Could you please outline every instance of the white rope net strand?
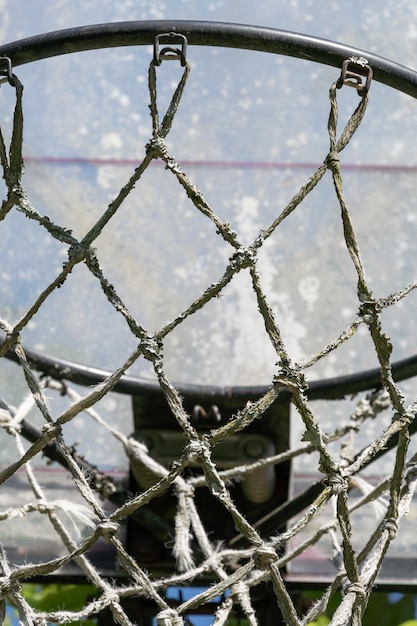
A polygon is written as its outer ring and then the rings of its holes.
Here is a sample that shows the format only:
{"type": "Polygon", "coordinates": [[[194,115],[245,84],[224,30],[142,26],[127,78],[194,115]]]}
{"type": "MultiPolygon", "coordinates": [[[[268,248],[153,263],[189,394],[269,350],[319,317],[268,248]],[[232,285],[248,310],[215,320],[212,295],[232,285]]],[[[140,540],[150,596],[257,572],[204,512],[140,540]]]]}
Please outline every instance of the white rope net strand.
{"type": "Polygon", "coordinates": [[[188,60],[161,122],[157,109],[156,65],[152,60],[148,69],[152,134],[143,159],[122,189],[82,238],[76,238],[65,225],[56,223],[33,207],[23,185],[23,87],[15,75],[2,89],[14,89],[16,100],[9,147],[1,130],[0,155],[6,191],[0,210],[0,220],[4,225],[15,211],[60,243],[67,257],[59,271],[33,300],[24,315],[13,321],[0,318],[4,339],[0,347],[1,357],[12,354],[19,367],[26,392],[18,407],[7,397],[1,398],[0,425],[7,450],[14,450],[13,461],[0,467],[0,485],[4,491],[13,477],[25,483],[28,497],[23,503],[0,497],[0,614],[4,620],[6,601],[17,608],[21,624],[74,623],[110,610],[115,623],[128,626],[134,623],[125,608],[128,598],[142,598],[154,603],[157,626],[181,626],[188,614],[218,598],[213,619],[215,626],[226,624],[237,608],[251,626],[259,624],[256,590],[266,585],[273,593],[286,625],[304,626],[323,612],[334,593],[343,592],[331,625],[359,624],[390,544],[395,539],[401,518],[408,513],[416,484],[416,456],[409,452],[409,429],[414,420],[416,401],[407,404],[393,377],[391,362],[392,345],[383,327],[382,312],[407,298],[417,284],[403,285],[395,292],[376,299],[368,282],[354,226],[344,195],[340,155],[361,125],[368,103],[368,93],[363,93],[342,132],[338,134],[337,82],[330,86],[329,149],[320,167],[249,245],[220,217],[172,156],[166,142],[187,85],[190,68],[188,60]],[[221,274],[176,317],[151,333],[133,314],[106,275],[94,245],[154,159],[160,159],[188,196],[190,207],[204,215],[230,249],[230,257],[221,274]],[[284,339],[258,267],[258,252],[327,174],[332,176],[346,249],[356,274],[358,312],[338,337],[302,362],[296,362],[284,339]],[[184,405],[184,399],[166,372],[163,347],[169,334],[221,294],[223,289],[243,272],[249,276],[257,306],[277,362],[276,371],[265,394],[250,400],[226,422],[211,408],[218,425],[201,431],[184,405]],[[45,304],[82,264],[98,282],[110,305],[123,319],[138,344],[126,360],[99,385],[84,389],[37,374],[21,343],[21,332],[36,319],[45,304]],[[99,404],[138,359],[149,360],[184,445],[175,462],[166,464],[153,457],[145,442],[128,436],[101,415],[99,404]],[[309,397],[305,370],[350,341],[360,328],[366,328],[379,360],[382,389],[359,399],[355,409],[325,433],[309,397]],[[304,455],[322,476],[297,514],[285,524],[250,519],[234,494],[234,484],[265,475],[304,455]],[[216,447],[259,421],[284,391],[290,393],[297,420],[301,420],[306,434],[296,447],[235,467],[219,468],[215,455],[216,447]],[[115,446],[122,445],[139,488],[133,494],[110,473],[104,472],[82,457],[65,435],[67,424],[76,422],[86,414],[115,446]],[[96,588],[96,595],[78,609],[43,612],[32,607],[22,592],[22,583],[59,573],[74,561],[84,577],[96,588]],[[286,585],[286,569],[296,558],[315,550],[324,537],[330,547],[328,557],[334,565],[334,580],[307,614],[302,615],[286,585]],[[9,523],[41,518],[49,523],[50,532],[62,545],[61,553],[17,564],[7,550],[9,523]],[[128,518],[166,538],[175,566],[170,573],[147,566],[127,550],[121,532],[128,518]],[[55,498],[33,467],[42,455],[64,470],[76,489],[77,499],[55,498]],[[215,501],[237,530],[232,541],[221,541],[205,523],[202,502],[211,507],[215,501]],[[396,452],[392,467],[376,486],[365,480],[359,472],[394,442],[396,452]],[[369,507],[374,523],[366,543],[358,551],[352,537],[352,515],[362,507],[369,507]],[[116,557],[120,575],[109,578],[90,555],[96,545],[108,546],[116,557]],[[164,595],[168,587],[197,585],[203,581],[207,588],[173,606],[164,595]],[[169,493],[172,510],[171,525],[159,520],[148,506],[169,493]],[[373,441],[367,440],[366,425],[383,411],[391,415],[389,424],[373,441]],[[31,417],[35,412],[42,426],[30,429],[31,417]],[[360,491],[360,499],[350,499],[352,489],[360,491]],[[323,510],[327,511],[327,523],[320,522],[323,510]],[[357,441],[362,442],[361,452],[355,452],[357,441]]]}

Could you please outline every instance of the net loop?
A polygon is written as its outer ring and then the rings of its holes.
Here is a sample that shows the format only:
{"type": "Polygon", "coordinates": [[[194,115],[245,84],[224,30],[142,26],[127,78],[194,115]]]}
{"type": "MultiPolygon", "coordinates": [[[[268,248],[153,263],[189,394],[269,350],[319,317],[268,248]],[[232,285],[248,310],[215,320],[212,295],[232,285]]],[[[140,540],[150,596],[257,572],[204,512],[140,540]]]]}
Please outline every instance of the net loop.
{"type": "MultiPolygon", "coordinates": [[[[0,207],[0,221],[4,218],[14,205],[24,198],[24,194],[21,187],[21,180],[23,168],[23,159],[22,155],[23,143],[23,109],[22,105],[23,91],[23,85],[13,73],[12,75],[10,59],[3,57],[3,62],[6,62],[6,69],[2,72],[9,84],[15,88],[16,98],[13,117],[13,130],[8,153],[8,155],[2,131],[0,130],[0,160],[3,170],[3,177],[8,189],[8,197],[0,207]]],[[[3,74],[0,70],[0,76],[3,74]]]]}
{"type": "Polygon", "coordinates": [[[179,105],[190,70],[190,64],[185,59],[183,74],[174,92],[167,110],[161,124],[160,122],[157,101],[157,92],[156,73],[155,69],[156,65],[154,61],[150,62],[148,73],[148,83],[150,98],[150,111],[152,120],[153,132],[153,138],[158,137],[165,138],[168,134],[172,126],[173,121],[179,105]]]}

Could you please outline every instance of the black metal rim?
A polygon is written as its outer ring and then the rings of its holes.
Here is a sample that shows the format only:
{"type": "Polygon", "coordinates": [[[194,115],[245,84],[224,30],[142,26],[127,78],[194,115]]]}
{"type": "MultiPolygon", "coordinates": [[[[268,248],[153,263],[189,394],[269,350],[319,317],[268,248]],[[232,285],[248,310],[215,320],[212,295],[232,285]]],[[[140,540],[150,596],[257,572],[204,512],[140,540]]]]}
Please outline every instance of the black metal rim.
{"type": "MultiPolygon", "coordinates": [[[[373,71],[373,79],[392,88],[417,98],[417,73],[411,69],[371,53],[335,42],[297,33],[249,25],[196,21],[162,20],[158,21],[139,21],[110,23],[79,27],[52,32],[24,39],[0,46],[0,56],[11,58],[13,67],[61,55],[96,49],[127,46],[152,45],[157,35],[168,32],[180,33],[186,36],[189,45],[223,47],[251,50],[294,57],[339,68],[348,57],[365,57],[373,71]]],[[[101,382],[111,374],[107,371],[75,363],[25,348],[29,363],[36,369],[55,378],[69,380],[78,384],[89,385],[101,382]]],[[[381,387],[380,369],[373,369],[356,374],[311,382],[307,394],[312,399],[333,399],[367,390],[381,387]]],[[[213,401],[227,397],[257,397],[266,391],[269,386],[222,387],[218,386],[186,385],[180,383],[177,388],[188,397],[209,398],[213,401]]],[[[123,376],[113,390],[131,395],[160,394],[160,389],[157,383],[139,377],[123,376]]],[[[417,375],[417,355],[393,364],[393,374],[396,382],[417,375]]],[[[284,401],[288,401],[290,393],[283,389],[280,398],[284,401]]],[[[16,361],[14,354],[10,352],[7,357],[16,361]]]]}
{"type": "Polygon", "coordinates": [[[417,98],[417,73],[411,69],[369,52],[332,41],[293,32],[249,25],[203,21],[159,20],[161,21],[138,21],[109,23],[71,28],[27,38],[0,46],[0,56],[6,56],[10,58],[14,67],[52,57],[82,51],[105,48],[142,45],[152,45],[158,34],[169,32],[181,33],[187,37],[189,45],[223,47],[244,49],[294,57],[340,68],[343,61],[350,56],[365,57],[373,70],[373,79],[417,98]]]}
{"type": "MultiPolygon", "coordinates": [[[[100,383],[110,376],[111,372],[49,355],[24,347],[25,352],[29,365],[33,368],[54,379],[63,380],[86,386],[100,383]]],[[[306,394],[311,400],[324,399],[328,400],[337,399],[371,389],[378,389],[382,387],[380,369],[376,368],[354,374],[324,379],[310,382],[306,394]]],[[[193,398],[217,403],[226,398],[244,398],[248,400],[256,399],[266,392],[269,386],[212,386],[177,383],[176,388],[189,399],[193,398]]],[[[115,384],[114,391],[132,396],[137,395],[145,396],[160,395],[161,391],[158,383],[144,378],[125,375],[115,384]]],[[[393,377],[396,382],[410,378],[417,375],[417,355],[396,362],[392,366],[393,377]]],[[[282,389],[278,398],[280,402],[288,402],[292,395],[287,389],[282,389]]],[[[11,351],[6,355],[9,360],[18,362],[16,355],[11,351]]]]}

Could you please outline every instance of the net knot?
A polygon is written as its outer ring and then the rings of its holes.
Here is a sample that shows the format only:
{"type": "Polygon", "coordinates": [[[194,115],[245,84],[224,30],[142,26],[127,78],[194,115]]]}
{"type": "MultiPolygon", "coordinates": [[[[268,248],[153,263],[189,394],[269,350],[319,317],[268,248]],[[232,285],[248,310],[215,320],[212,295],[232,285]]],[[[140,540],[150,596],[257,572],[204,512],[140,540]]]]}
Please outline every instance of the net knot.
{"type": "Polygon", "coordinates": [[[239,271],[247,268],[253,266],[256,260],[256,251],[250,247],[241,246],[230,258],[230,267],[235,271],[239,271]]]}
{"type": "Polygon", "coordinates": [[[157,134],[146,144],[146,153],[152,152],[155,158],[161,157],[162,158],[168,158],[169,156],[168,149],[165,141],[163,137],[157,134]]]}
{"type": "Polygon", "coordinates": [[[62,430],[60,426],[53,424],[47,424],[42,427],[42,433],[43,437],[47,444],[54,440],[57,436],[61,435],[62,430]]]}
{"type": "Polygon", "coordinates": [[[2,408],[0,400],[0,428],[3,428],[9,435],[13,435],[20,431],[20,426],[19,422],[15,420],[11,412],[7,408],[2,408]]]}
{"type": "Polygon", "coordinates": [[[17,592],[21,591],[22,587],[19,581],[8,577],[2,577],[0,580],[0,597],[5,596],[11,592],[17,592]]]}
{"type": "Polygon", "coordinates": [[[69,261],[74,263],[76,264],[84,260],[87,254],[87,249],[82,246],[81,244],[72,244],[68,250],[68,255],[69,261]]]}
{"type": "Polygon", "coordinates": [[[156,622],[157,626],[183,626],[184,624],[183,620],[177,613],[174,609],[169,608],[159,612],[156,616],[156,622]]]}
{"type": "Polygon", "coordinates": [[[380,312],[381,308],[379,303],[370,299],[368,293],[359,294],[362,302],[359,308],[359,313],[362,317],[364,321],[368,326],[372,324],[376,321],[377,317],[375,316],[380,312]]]}
{"type": "Polygon", "coordinates": [[[366,593],[364,585],[359,581],[355,581],[348,586],[346,590],[347,593],[354,593],[358,598],[358,600],[362,600],[366,598],[366,593]]]}
{"type": "Polygon", "coordinates": [[[37,505],[37,509],[40,514],[47,514],[53,512],[54,512],[55,508],[54,506],[50,504],[45,500],[40,500],[37,505]]]}
{"type": "Polygon", "coordinates": [[[278,384],[283,386],[292,391],[296,391],[304,392],[307,390],[308,386],[303,373],[298,366],[293,366],[289,365],[283,365],[273,379],[274,384],[278,384]]]}
{"type": "Polygon", "coordinates": [[[278,560],[278,556],[274,548],[270,546],[262,546],[257,549],[254,555],[254,559],[256,564],[259,569],[264,570],[268,569],[270,565],[278,560]]]}
{"type": "Polygon", "coordinates": [[[161,346],[158,340],[154,337],[147,337],[142,339],[140,346],[143,355],[148,361],[154,362],[160,356],[161,352],[161,346]]]}
{"type": "Polygon", "coordinates": [[[98,524],[98,528],[106,544],[109,544],[113,536],[117,534],[119,530],[119,524],[109,521],[105,521],[98,524]]]}
{"type": "Polygon", "coordinates": [[[120,600],[119,596],[115,590],[111,588],[108,588],[104,590],[102,597],[102,601],[104,606],[109,606],[113,608],[118,605],[120,600]]]}
{"type": "Polygon", "coordinates": [[[328,477],[325,481],[331,489],[334,495],[340,495],[343,493],[348,491],[348,481],[344,476],[339,473],[335,473],[328,477]]]}
{"type": "Polygon", "coordinates": [[[198,460],[206,455],[208,451],[208,446],[205,442],[198,440],[193,440],[188,443],[186,447],[188,455],[189,460],[198,460]]]}
{"type": "Polygon", "coordinates": [[[340,158],[338,152],[334,150],[331,150],[327,156],[325,160],[325,164],[327,168],[331,170],[332,172],[336,173],[340,171],[340,158]]]}
{"type": "Polygon", "coordinates": [[[398,521],[394,518],[390,518],[385,521],[384,526],[384,530],[388,530],[390,541],[394,540],[398,532],[399,526],[398,521]]]}

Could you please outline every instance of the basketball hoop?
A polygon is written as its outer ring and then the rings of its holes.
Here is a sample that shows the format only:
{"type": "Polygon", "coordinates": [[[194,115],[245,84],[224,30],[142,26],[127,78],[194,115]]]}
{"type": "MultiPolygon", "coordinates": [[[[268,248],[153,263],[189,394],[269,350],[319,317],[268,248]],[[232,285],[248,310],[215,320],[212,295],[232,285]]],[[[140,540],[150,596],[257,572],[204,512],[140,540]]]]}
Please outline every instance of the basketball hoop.
{"type": "MultiPolygon", "coordinates": [[[[288,623],[300,624],[285,585],[300,584],[309,577],[288,565],[301,554],[315,550],[323,533],[337,558],[321,556],[312,562],[323,567],[322,583],[331,581],[346,594],[342,603],[361,615],[387,549],[412,500],[415,460],[405,457],[410,434],[416,433],[415,402],[406,404],[397,383],[417,375],[417,354],[391,362],[392,345],[381,318],[412,293],[417,283],[402,285],[378,298],[371,291],[344,192],[339,154],[347,146],[363,121],[372,80],[417,98],[417,73],[381,57],[325,40],[273,29],[207,22],[156,21],[103,24],[63,30],[0,46],[0,80],[16,90],[16,103],[9,155],[2,137],[1,153],[7,197],[0,210],[0,217],[8,224],[12,209],[17,208],[15,232],[22,216],[36,222],[67,257],[52,278],[45,279],[14,325],[2,319],[1,355],[21,366],[33,405],[44,420],[41,427],[32,426],[25,403],[15,410],[6,401],[0,404],[6,432],[17,440],[17,458],[0,472],[1,482],[18,477],[17,472],[41,452],[68,470],[91,510],[86,519],[75,506],[75,515],[85,522],[84,536],[72,537],[59,519],[73,512],[56,497],[50,504],[33,477],[28,478],[37,502],[20,506],[19,515],[47,515],[66,548],[66,555],[25,570],[24,564],[2,574],[12,580],[54,574],[74,560],[102,593],[100,609],[110,606],[119,623],[128,623],[121,613],[122,586],[111,593],[99,570],[101,554],[87,551],[99,541],[109,544],[124,568],[122,573],[112,561],[106,573],[128,577],[135,594],[149,596],[159,609],[159,624],[180,624],[181,615],[229,589],[249,616],[252,589],[271,579],[281,610],[288,623]],[[249,243],[214,209],[171,154],[166,140],[181,109],[195,47],[227,48],[296,58],[337,69],[330,90],[329,147],[316,169],[284,208],[275,208],[265,224],[257,225],[258,198],[248,197],[235,212],[236,223],[244,208],[252,218],[249,243]],[[82,224],[82,237],[31,207],[22,186],[22,92],[15,72],[17,67],[80,52],[153,45],[148,76],[152,130],[143,159],[122,165],[135,170],[92,224],[82,224]],[[342,226],[344,251],[357,312],[346,311],[350,324],[307,357],[295,358],[287,346],[293,339],[276,320],[286,306],[277,285],[264,287],[263,276],[272,262],[290,271],[289,284],[295,280],[297,263],[308,279],[298,288],[305,311],[313,311],[318,284],[303,257],[290,256],[291,266],[282,263],[277,250],[295,248],[287,230],[272,253],[267,243],[319,184],[327,171],[331,174],[342,226]],[[94,282],[128,335],[130,355],[110,370],[93,361],[81,365],[60,351],[75,348],[71,339],[59,336],[58,356],[28,346],[20,339],[65,286],[85,270],[87,291],[94,282]],[[144,194],[151,217],[138,226],[124,213],[127,229],[143,236],[143,258],[149,263],[111,274],[119,256],[103,269],[100,237],[156,161],[163,164],[193,208],[189,223],[184,205],[163,224],[158,211],[168,200],[144,194]],[[130,484],[114,479],[65,442],[61,430],[84,410],[124,449],[130,464],[130,484]],[[354,372],[310,379],[303,372],[342,350],[361,327],[372,345],[365,366],[354,366],[354,372]],[[373,498],[381,500],[383,487],[387,500],[381,522],[360,551],[351,542],[350,515],[373,498]],[[227,329],[240,349],[235,378],[220,384],[206,383],[200,369],[212,374],[214,359],[206,358],[201,338],[223,355],[227,329]],[[132,396],[135,432],[131,438],[101,418],[95,405],[113,392],[132,396]],[[368,390],[344,422],[327,433],[309,407],[312,400],[339,400],[368,390]],[[365,488],[358,474],[386,451],[397,448],[391,483],[365,488]],[[208,250],[173,269],[168,242],[184,253],[201,234],[203,221],[186,233],[195,213],[208,224],[214,241],[221,240],[221,250],[202,238],[197,242],[208,250]],[[301,454],[318,456],[317,470],[326,480],[303,478],[301,493],[288,494],[290,465],[301,454]],[[249,385],[251,360],[256,360],[246,342],[253,325],[238,317],[252,306],[269,346],[259,348],[259,379],[249,385]],[[209,590],[171,610],[160,593],[167,585],[188,584],[190,580],[214,583],[209,590]],[[167,85],[168,105],[161,121],[158,110],[157,68],[169,61],[182,73],[167,85]],[[337,89],[351,85],[359,94],[340,137],[337,130],[337,89]],[[355,448],[353,441],[364,424],[389,409],[393,419],[375,438],[355,448]],[[298,450],[290,450],[289,430],[291,402],[305,431],[298,450]],[[70,405],[53,420],[45,390],[70,398],[70,405]],[[160,303],[172,299],[181,283],[184,298],[175,303],[176,315],[158,318],[160,303]],[[167,374],[165,347],[174,335],[171,354],[177,351],[176,375],[167,374]],[[231,289],[244,276],[255,304],[239,299],[242,286],[231,289]],[[139,313],[157,327],[151,332],[124,302],[139,302],[139,313]],[[317,512],[337,501],[337,511],[327,526],[317,512]],[[128,374],[140,357],[154,376],[128,374]],[[106,514],[92,491],[112,501],[117,510],[106,514]],[[130,518],[124,545],[117,535],[120,521],[130,518]],[[311,519],[318,525],[307,540],[301,532],[311,519]],[[120,276],[132,283],[143,281],[131,297],[120,276]],[[81,398],[70,385],[96,386],[81,398]],[[339,457],[333,453],[332,443],[345,437],[339,457]],[[19,432],[33,443],[27,452],[22,448],[19,432]],[[206,264],[214,259],[219,265],[212,274],[206,273],[206,264]],[[206,283],[191,280],[198,267],[206,283]],[[210,309],[196,326],[185,324],[210,309]],[[361,495],[351,504],[347,494],[356,489],[361,495]],[[182,337],[190,337],[190,345],[180,352],[182,337]],[[155,284],[160,276],[167,280],[158,293],[155,284]],[[261,367],[273,355],[266,375],[261,367]],[[166,254],[166,266],[155,265],[166,254]],[[204,368],[193,359],[199,352],[204,368]],[[362,563],[373,562],[371,574],[362,563]],[[239,372],[249,372],[241,383],[239,372]]],[[[97,331],[108,352],[125,340],[117,338],[112,316],[104,329],[96,329],[94,325],[77,336],[81,344],[97,331]]],[[[83,166],[106,167],[113,162],[86,157],[83,166]]],[[[384,582],[393,587],[404,572],[390,570],[384,582]]],[[[230,606],[224,597],[218,609],[229,615],[230,606]]],[[[119,145],[117,136],[106,134],[107,145],[119,145]]],[[[297,321],[290,311],[288,327],[297,329],[297,321]]],[[[115,233],[110,236],[111,250],[117,250],[115,233]]],[[[66,318],[66,302],[56,315],[66,318]]],[[[77,309],[67,315],[77,325],[77,309]]],[[[219,372],[231,369],[232,357],[219,372]]],[[[325,372],[336,370],[332,360],[325,372]]],[[[81,173],[80,161],[71,163],[81,173]]],[[[93,291],[89,305],[96,306],[93,291]]],[[[88,616],[99,609],[90,606],[88,616]]]]}

